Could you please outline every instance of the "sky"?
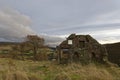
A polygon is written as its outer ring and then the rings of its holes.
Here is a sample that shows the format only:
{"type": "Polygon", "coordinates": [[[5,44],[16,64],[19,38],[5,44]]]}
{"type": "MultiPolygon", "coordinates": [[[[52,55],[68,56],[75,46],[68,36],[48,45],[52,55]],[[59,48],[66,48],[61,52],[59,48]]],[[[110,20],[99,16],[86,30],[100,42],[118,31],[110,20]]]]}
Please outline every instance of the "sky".
{"type": "Polygon", "coordinates": [[[101,43],[107,43],[120,42],[120,4],[120,0],[0,0],[0,40],[3,41],[12,41],[19,40],[25,36],[29,34],[36,34],[41,36],[45,38],[46,43],[51,44],[49,45],[54,45],[58,44],[63,40],[69,35],[72,33],[81,34],[85,34],[83,35],[89,34],[99,41],[101,43]]]}

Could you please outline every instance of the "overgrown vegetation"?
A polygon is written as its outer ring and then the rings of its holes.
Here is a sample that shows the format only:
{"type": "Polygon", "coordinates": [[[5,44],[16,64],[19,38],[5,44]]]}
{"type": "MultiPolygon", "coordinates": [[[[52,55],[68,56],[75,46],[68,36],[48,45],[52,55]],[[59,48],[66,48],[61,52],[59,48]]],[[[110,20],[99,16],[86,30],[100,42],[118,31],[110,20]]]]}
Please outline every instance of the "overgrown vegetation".
{"type": "Polygon", "coordinates": [[[0,80],[120,80],[120,75],[119,77],[120,72],[120,68],[119,67],[111,66],[104,65],[96,63],[96,64],[91,63],[87,65],[82,65],[79,63],[74,63],[66,65],[59,65],[54,62],[44,61],[36,61],[28,60],[24,61],[5,58],[1,58],[0,61],[0,80]]]}
{"type": "Polygon", "coordinates": [[[14,44],[10,43],[12,44],[6,44],[8,43],[4,44],[1,45],[0,43],[0,57],[4,58],[3,57],[7,58],[18,59],[24,60],[26,59],[37,60],[41,61],[39,60],[47,60],[47,55],[49,54],[50,50],[47,46],[44,45],[44,39],[36,35],[28,35],[24,38],[26,39],[22,42],[21,42],[14,44]]]}

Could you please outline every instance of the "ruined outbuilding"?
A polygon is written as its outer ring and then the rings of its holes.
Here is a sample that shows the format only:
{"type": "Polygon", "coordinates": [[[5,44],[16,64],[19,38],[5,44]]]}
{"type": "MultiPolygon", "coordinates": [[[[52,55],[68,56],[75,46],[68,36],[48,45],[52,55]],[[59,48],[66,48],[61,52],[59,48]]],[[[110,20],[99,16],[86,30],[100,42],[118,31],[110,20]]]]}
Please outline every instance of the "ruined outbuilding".
{"type": "Polygon", "coordinates": [[[99,43],[93,38],[89,35],[81,35],[71,34],[69,37],[58,46],[57,46],[58,62],[60,63],[64,63],[75,62],[88,63],[92,61],[105,62],[107,59],[107,53],[105,47],[103,46],[99,43]]]}

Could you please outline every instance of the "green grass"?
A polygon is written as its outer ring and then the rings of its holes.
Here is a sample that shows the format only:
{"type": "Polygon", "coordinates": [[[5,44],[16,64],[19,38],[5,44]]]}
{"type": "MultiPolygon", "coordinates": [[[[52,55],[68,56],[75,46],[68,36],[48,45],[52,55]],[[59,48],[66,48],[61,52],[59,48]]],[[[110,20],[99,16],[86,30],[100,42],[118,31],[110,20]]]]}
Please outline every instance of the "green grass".
{"type": "Polygon", "coordinates": [[[31,60],[22,61],[20,60],[15,60],[6,58],[1,58],[0,61],[0,80],[16,80],[12,78],[21,78],[17,80],[120,80],[120,75],[119,77],[120,72],[120,68],[119,67],[109,66],[98,64],[93,64],[93,63],[86,65],[82,66],[81,64],[71,63],[73,64],[63,65],[59,65],[52,62],[46,61],[35,61],[35,62],[31,60]]]}

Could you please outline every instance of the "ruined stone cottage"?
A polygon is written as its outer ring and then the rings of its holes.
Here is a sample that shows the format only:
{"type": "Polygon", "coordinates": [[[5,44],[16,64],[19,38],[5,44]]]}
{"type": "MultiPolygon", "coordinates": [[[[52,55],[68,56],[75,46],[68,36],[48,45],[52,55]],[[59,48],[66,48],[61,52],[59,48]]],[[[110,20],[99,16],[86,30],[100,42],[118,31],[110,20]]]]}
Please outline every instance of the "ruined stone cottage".
{"type": "Polygon", "coordinates": [[[77,62],[86,63],[93,61],[103,62],[107,60],[107,53],[105,47],[103,46],[99,43],[93,38],[89,35],[81,35],[71,34],[69,37],[58,46],[57,47],[58,62],[61,63],[77,62]]]}

